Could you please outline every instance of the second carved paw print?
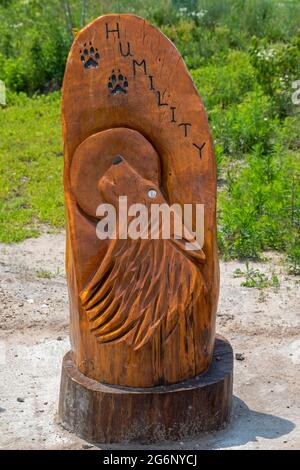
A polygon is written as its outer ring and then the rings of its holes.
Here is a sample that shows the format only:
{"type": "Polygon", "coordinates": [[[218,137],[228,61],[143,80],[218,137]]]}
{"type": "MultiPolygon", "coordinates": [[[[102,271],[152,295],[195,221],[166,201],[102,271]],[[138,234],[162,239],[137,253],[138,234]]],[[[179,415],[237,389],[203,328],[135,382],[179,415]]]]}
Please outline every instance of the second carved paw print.
{"type": "Polygon", "coordinates": [[[128,82],[127,77],[122,74],[119,68],[117,74],[113,68],[110,78],[109,76],[108,87],[110,94],[114,95],[117,94],[126,94],[128,91],[128,82]]]}

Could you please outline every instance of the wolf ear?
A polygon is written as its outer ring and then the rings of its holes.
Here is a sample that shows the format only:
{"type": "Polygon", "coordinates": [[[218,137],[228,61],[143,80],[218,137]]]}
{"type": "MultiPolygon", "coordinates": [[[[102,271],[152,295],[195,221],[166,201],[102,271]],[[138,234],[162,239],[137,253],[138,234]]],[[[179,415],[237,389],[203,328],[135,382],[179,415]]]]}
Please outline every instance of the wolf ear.
{"type": "Polygon", "coordinates": [[[160,180],[160,164],[159,157],[156,151],[146,138],[136,131],[130,129],[120,128],[116,128],[96,133],[85,140],[78,146],[74,154],[70,170],[70,183],[72,192],[76,199],[77,203],[86,214],[95,217],[97,208],[101,203],[105,202],[99,190],[98,182],[111,166],[121,164],[124,160],[145,179],[152,181],[154,185],[158,185],[160,180]]]}

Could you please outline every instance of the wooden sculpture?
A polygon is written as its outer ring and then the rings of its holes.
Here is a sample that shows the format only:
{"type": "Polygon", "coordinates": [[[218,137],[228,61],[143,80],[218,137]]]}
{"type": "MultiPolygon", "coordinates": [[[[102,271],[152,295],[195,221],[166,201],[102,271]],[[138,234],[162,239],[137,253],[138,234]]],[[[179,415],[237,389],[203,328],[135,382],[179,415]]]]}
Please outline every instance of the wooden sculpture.
{"type": "Polygon", "coordinates": [[[59,411],[62,424],[90,440],[112,442],[140,439],[148,441],[164,438],[181,438],[200,431],[217,428],[229,418],[232,390],[232,352],[229,344],[222,338],[215,338],[215,324],[219,287],[219,273],[216,239],[216,173],[212,141],[203,105],[180,54],[164,35],[142,19],[132,15],[112,15],[99,17],[77,35],[68,58],[64,80],[62,113],[65,161],[64,179],[67,216],[67,271],[70,301],[72,351],[64,358],[59,411]],[[128,205],[144,204],[148,211],[153,203],[166,205],[204,204],[204,245],[195,250],[186,250],[186,238],[162,239],[160,227],[156,239],[124,237],[118,203],[126,195],[128,205]],[[97,236],[98,208],[101,204],[110,204],[116,209],[117,229],[114,238],[102,240],[97,236]]]}

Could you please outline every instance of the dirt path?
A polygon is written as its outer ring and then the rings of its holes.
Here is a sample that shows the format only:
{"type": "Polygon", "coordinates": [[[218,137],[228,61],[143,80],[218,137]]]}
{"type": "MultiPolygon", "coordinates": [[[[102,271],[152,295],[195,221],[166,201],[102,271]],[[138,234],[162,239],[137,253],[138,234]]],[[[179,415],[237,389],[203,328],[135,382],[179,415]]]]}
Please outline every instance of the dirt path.
{"type": "MultiPolygon", "coordinates": [[[[64,354],[69,348],[68,331],[68,302],[64,271],[64,234],[54,235],[47,234],[37,239],[29,240],[17,245],[0,245],[0,448],[7,449],[37,448],[41,449],[90,448],[86,442],[63,430],[55,421],[59,388],[61,361],[64,354]]],[[[190,442],[166,443],[155,447],[163,449],[221,449],[225,448],[252,449],[300,448],[300,279],[287,274],[279,258],[270,255],[270,260],[254,266],[267,273],[275,269],[280,281],[280,288],[259,289],[240,287],[241,279],[233,277],[233,273],[239,267],[244,269],[242,262],[221,263],[221,293],[217,326],[217,330],[231,342],[235,352],[243,354],[244,360],[235,360],[234,403],[231,423],[225,430],[202,436],[190,442]]],[[[138,445],[123,448],[143,448],[138,445]]]]}

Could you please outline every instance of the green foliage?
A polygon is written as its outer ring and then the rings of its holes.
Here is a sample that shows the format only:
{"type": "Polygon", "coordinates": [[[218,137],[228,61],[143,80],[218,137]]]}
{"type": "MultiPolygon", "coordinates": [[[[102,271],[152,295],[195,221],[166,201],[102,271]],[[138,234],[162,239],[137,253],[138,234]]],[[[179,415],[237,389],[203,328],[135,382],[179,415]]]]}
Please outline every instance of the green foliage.
{"type": "Polygon", "coordinates": [[[285,40],[295,34],[299,27],[300,7],[298,0],[287,0],[283,1],[273,0],[198,0],[198,8],[206,12],[202,22],[208,27],[213,28],[220,24],[224,24],[229,28],[232,33],[237,33],[246,40],[254,35],[260,38],[264,37],[269,41],[278,41],[285,40]]]}
{"type": "Polygon", "coordinates": [[[37,91],[43,92],[58,89],[62,80],[66,58],[70,44],[70,39],[62,21],[58,20],[59,10],[59,3],[55,0],[51,2],[13,0],[5,5],[0,5],[0,77],[12,91],[24,91],[31,94],[37,91]]]}
{"type": "MultiPolygon", "coordinates": [[[[273,152],[266,155],[262,154],[260,148],[256,147],[252,153],[242,162],[230,168],[227,180],[227,190],[220,193],[220,247],[226,258],[235,257],[247,257],[258,258],[263,250],[271,249],[287,251],[299,242],[300,172],[300,161],[299,154],[284,151],[282,147],[275,148],[273,152]]],[[[297,249],[293,254],[294,263],[297,256],[297,249]]]]}
{"type": "Polygon", "coordinates": [[[291,99],[291,85],[295,79],[299,79],[300,75],[300,29],[298,33],[292,40],[285,44],[280,43],[271,45],[267,43],[266,39],[260,41],[254,37],[252,41],[252,46],[250,50],[251,61],[255,69],[258,82],[266,93],[271,96],[278,109],[279,115],[285,115],[291,112],[293,105],[291,99]]]}
{"type": "Polygon", "coordinates": [[[36,276],[39,278],[44,279],[51,279],[55,276],[49,271],[45,270],[40,270],[36,272],[36,276]]]}
{"type": "Polygon", "coordinates": [[[243,102],[245,95],[257,87],[255,79],[255,71],[250,62],[249,55],[244,52],[236,50],[229,50],[225,60],[224,58],[216,60],[211,64],[202,67],[192,71],[192,76],[196,85],[200,91],[206,106],[210,109],[216,106],[220,109],[223,110],[234,104],[243,102]]]}
{"type": "Polygon", "coordinates": [[[273,287],[278,288],[280,285],[279,279],[273,271],[271,277],[269,277],[258,269],[254,269],[253,267],[250,267],[249,262],[246,262],[246,271],[242,271],[240,268],[236,269],[234,273],[234,277],[244,277],[245,279],[241,284],[241,286],[251,288],[256,288],[261,289],[269,287],[273,287]]]}
{"type": "MultiPolygon", "coordinates": [[[[60,228],[64,223],[63,193],[61,180],[62,160],[60,121],[60,95],[56,92],[38,98],[37,93],[48,93],[59,88],[62,81],[67,54],[75,33],[92,19],[106,12],[134,13],[146,18],[161,28],[175,44],[184,57],[205,104],[214,138],[219,183],[218,217],[220,250],[225,258],[259,258],[265,249],[285,251],[290,272],[300,274],[300,109],[291,102],[293,80],[300,80],[300,0],[125,0],[121,2],[108,0],[83,2],[78,0],[3,0],[0,4],[0,79],[4,80],[7,88],[7,108],[0,108],[0,240],[8,242],[38,235],[41,222],[60,228]]],[[[249,268],[248,281],[258,284],[267,281],[249,268]]]]}
{"type": "Polygon", "coordinates": [[[244,96],[244,100],[236,105],[232,105],[225,111],[220,107],[215,107],[211,113],[211,118],[214,126],[216,142],[222,146],[224,154],[236,158],[241,158],[259,145],[261,153],[266,154],[271,151],[272,147],[274,130],[278,124],[278,119],[273,117],[273,103],[268,97],[259,92],[250,92],[244,96]]]}
{"type": "Polygon", "coordinates": [[[212,30],[210,29],[206,29],[200,24],[198,20],[187,18],[188,19],[181,18],[179,22],[171,25],[163,26],[161,28],[166,35],[173,41],[181,53],[189,68],[194,69],[206,64],[208,60],[216,57],[220,57],[226,54],[231,46],[235,44],[235,37],[226,26],[218,26],[212,30]]]}
{"type": "MultiPolygon", "coordinates": [[[[252,46],[251,52],[254,66],[257,70],[259,81],[266,67],[271,76],[276,68],[276,77],[285,79],[281,72],[287,64],[288,70],[294,72],[298,53],[299,40],[293,38],[299,29],[300,11],[299,0],[125,0],[121,2],[108,0],[90,0],[84,4],[81,0],[12,0],[0,2],[0,77],[12,90],[25,92],[31,94],[37,91],[42,92],[56,89],[61,85],[66,57],[74,34],[83,26],[95,17],[108,12],[129,12],[144,16],[164,30],[167,35],[175,42],[190,68],[194,69],[207,64],[209,59],[226,57],[230,49],[237,48],[247,51],[253,35],[257,37],[252,46]],[[275,56],[270,60],[270,49],[275,51],[275,56]],[[274,46],[269,44],[275,42],[281,43],[274,46]]],[[[262,86],[265,81],[262,76],[262,86]]]]}
{"type": "Polygon", "coordinates": [[[300,245],[299,236],[296,241],[294,241],[288,249],[288,258],[287,258],[291,274],[300,275],[300,245]]]}
{"type": "Polygon", "coordinates": [[[0,127],[1,131],[0,150],[1,157],[0,164],[0,240],[4,242],[18,241],[30,236],[37,236],[39,232],[39,224],[44,223],[59,227],[64,226],[64,210],[61,173],[63,164],[61,142],[60,117],[60,93],[53,93],[49,95],[30,99],[22,94],[18,96],[10,94],[8,98],[11,105],[4,109],[0,110],[0,127]]]}

